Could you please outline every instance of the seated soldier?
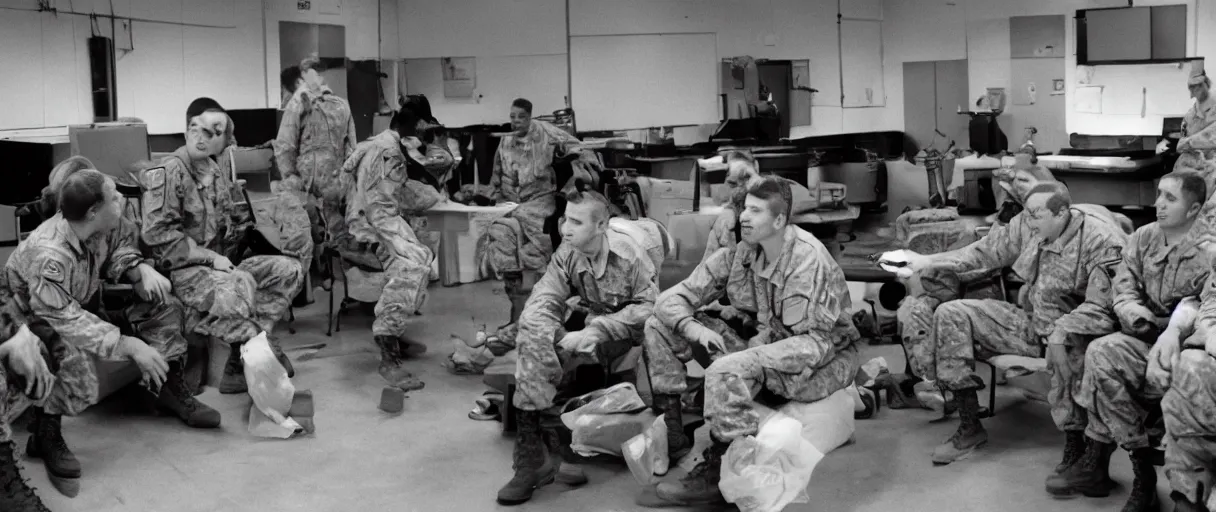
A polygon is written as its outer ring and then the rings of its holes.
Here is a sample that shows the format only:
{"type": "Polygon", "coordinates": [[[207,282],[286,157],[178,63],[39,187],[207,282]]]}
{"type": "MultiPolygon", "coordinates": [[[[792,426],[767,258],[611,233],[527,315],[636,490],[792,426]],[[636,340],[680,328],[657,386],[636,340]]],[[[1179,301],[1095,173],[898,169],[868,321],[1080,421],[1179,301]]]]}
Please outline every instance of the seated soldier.
{"type": "Polygon", "coordinates": [[[545,269],[553,249],[553,241],[545,231],[545,222],[557,211],[556,194],[566,185],[556,183],[555,160],[577,158],[573,164],[574,176],[594,184],[598,178],[587,169],[599,166],[597,154],[583,148],[579,139],[548,122],[532,119],[532,102],[521,98],[513,102],[510,114],[512,133],[502,136],[495,155],[490,185],[493,200],[499,203],[512,203],[517,205],[513,210],[492,222],[477,243],[477,261],[480,278],[504,279],[504,290],[512,305],[510,323],[515,323],[520,313],[519,305],[526,301],[540,271],[545,269]]]}
{"type": "MultiPolygon", "coordinates": [[[[226,255],[229,235],[247,227],[238,225],[236,208],[232,199],[233,184],[214,159],[225,149],[228,117],[214,100],[201,104],[196,101],[187,112],[188,121],[185,146],[143,173],[143,205],[142,240],[163,272],[167,272],[175,295],[187,307],[187,327],[190,332],[220,339],[231,348],[220,386],[221,394],[243,393],[247,391],[239,347],[260,332],[271,333],[276,323],[283,317],[302,285],[304,268],[299,260],[285,256],[252,256],[235,265],[226,255]]],[[[271,344],[290,377],[295,372],[274,337],[271,344]]]]}
{"type": "MultiPolygon", "coordinates": [[[[933,264],[945,266],[945,272],[935,277],[931,266],[921,280],[941,285],[943,294],[957,296],[957,276],[948,284],[944,278],[960,271],[1010,267],[1026,283],[1020,291],[1019,304],[993,299],[962,299],[945,302],[935,309],[930,333],[914,341],[904,340],[917,375],[953,393],[962,420],[959,428],[948,441],[934,449],[933,462],[944,465],[963,458],[987,442],[987,433],[980,422],[977,391],[985,387],[982,379],[974,373],[974,360],[1005,354],[1039,358],[1045,344],[1052,383],[1048,398],[1056,425],[1065,432],[1086,429],[1086,411],[1075,404],[1072,395],[1083,368],[1085,348],[1090,338],[1115,331],[1115,320],[1110,311],[1110,278],[1127,238],[1120,227],[1110,219],[1073,206],[1067,189],[1059,183],[1040,183],[1031,189],[1025,200],[1024,222],[1011,223],[1001,238],[964,251],[968,260],[935,258],[933,264]]],[[[1075,462],[1076,446],[1065,446],[1065,459],[1057,468],[1056,474],[1075,462]]]]}
{"type": "Polygon", "coordinates": [[[379,372],[390,384],[408,391],[422,388],[424,384],[402,366],[404,357],[418,355],[426,351],[426,346],[412,339],[408,331],[425,299],[433,252],[420,242],[409,224],[401,215],[397,195],[402,189],[421,184],[408,179],[402,145],[408,142],[402,131],[413,126],[416,120],[411,112],[403,110],[393,117],[390,128],[360,144],[343,166],[343,172],[355,174],[354,183],[346,195],[346,232],[334,242],[343,257],[356,261],[367,261],[370,267],[383,269],[388,278],[375,308],[373,335],[381,353],[379,372]]]}
{"type": "Polygon", "coordinates": [[[1201,302],[1194,323],[1194,334],[1188,337],[1184,331],[1176,338],[1161,337],[1150,354],[1147,372],[1148,386],[1166,390],[1161,402],[1165,431],[1165,470],[1176,512],[1207,512],[1216,510],[1216,448],[1216,272],[1209,272],[1201,297],[1201,302]]]}
{"type": "MultiPolygon", "coordinates": [[[[132,360],[143,371],[143,386],[157,398],[157,406],[171,411],[193,428],[214,428],[220,425],[220,413],[198,402],[183,380],[186,347],[181,304],[172,297],[169,281],[145,262],[137,246],[135,228],[120,217],[124,200],[111,178],[93,169],[80,169],[43,191],[49,205],[56,205],[59,212],[40,225],[22,242],[6,264],[6,275],[16,300],[26,317],[43,321],[68,345],[105,360],[132,360]],[[134,285],[141,300],[122,311],[123,322],[135,336],[124,335],[118,326],[105,319],[105,311],[95,306],[102,279],[117,280],[124,277],[134,285]]],[[[30,454],[43,457],[49,472],[61,478],[80,478],[80,465],[61,438],[60,411],[39,410],[30,454]]],[[[94,375],[89,385],[98,386],[94,375]]]]}
{"type": "MultiPolygon", "coordinates": [[[[1146,427],[1149,408],[1159,401],[1164,390],[1145,385],[1148,361],[1170,344],[1176,350],[1179,337],[1176,327],[1167,327],[1176,306],[1185,298],[1199,296],[1210,271],[1211,248],[1201,238],[1189,233],[1206,196],[1204,179],[1195,172],[1183,171],[1169,174],[1160,179],[1156,204],[1158,221],[1136,230],[1124,248],[1122,264],[1116,267],[1113,309],[1123,330],[1092,341],[1086,352],[1084,372],[1076,402],[1087,410],[1089,419],[1085,432],[1068,431],[1070,437],[1087,436],[1088,445],[1083,458],[1046,482],[1047,492],[1059,496],[1082,494],[1089,496],[1105,496],[1110,493],[1109,458],[1118,445],[1131,453],[1135,480],[1124,512],[1157,510],[1156,474],[1152,461],[1153,453],[1146,427]]],[[[1068,444],[1080,447],[1087,439],[1075,439],[1068,444]]]]}
{"type": "Polygon", "coordinates": [[[541,413],[553,406],[564,369],[574,359],[606,364],[626,353],[641,337],[643,324],[650,315],[657,292],[657,273],[646,252],[629,237],[608,229],[609,201],[595,191],[570,193],[562,227],[563,242],[529,297],[520,317],[517,341],[518,355],[514,404],[518,411],[518,429],[514,451],[514,477],[499,491],[497,499],[501,504],[519,504],[529,500],[535,488],[557,479],[574,486],[587,482],[580,469],[562,462],[559,469],[552,458],[559,456],[556,433],[541,428],[541,413]],[[567,333],[562,325],[569,310],[567,300],[578,296],[579,308],[587,312],[585,328],[567,333]]]}
{"type": "Polygon", "coordinates": [[[762,390],[785,400],[813,403],[851,385],[858,369],[856,342],[860,337],[848,311],[851,301],[843,271],[816,237],[788,223],[792,198],[787,182],[767,176],[749,186],[740,220],[743,241],[732,249],[722,248],[696,267],[687,279],[664,292],[656,302],[654,316],[645,323],[645,340],[655,404],[662,409],[668,425],[669,451],[676,456],[692,443],[683,434],[680,396],[686,389],[686,362],[706,352],[715,360],[705,370],[705,414],[712,442],[702,462],[680,481],[660,483],[656,491],[663,500],[682,505],[719,502],[723,499],[718,487],[722,457],[732,440],[757,433],[760,420],[752,402],[762,390]],[[755,329],[746,333],[698,310],[726,296],[734,308],[755,319],[755,329]]]}
{"type": "Polygon", "coordinates": [[[45,322],[37,321],[30,326],[7,286],[7,279],[0,279],[0,509],[9,512],[50,512],[21,475],[18,451],[10,424],[28,408],[42,403],[42,409],[72,415],[80,412],[97,400],[96,377],[92,361],[71,344],[65,344],[45,322]],[[45,343],[35,331],[46,337],[45,343]]]}

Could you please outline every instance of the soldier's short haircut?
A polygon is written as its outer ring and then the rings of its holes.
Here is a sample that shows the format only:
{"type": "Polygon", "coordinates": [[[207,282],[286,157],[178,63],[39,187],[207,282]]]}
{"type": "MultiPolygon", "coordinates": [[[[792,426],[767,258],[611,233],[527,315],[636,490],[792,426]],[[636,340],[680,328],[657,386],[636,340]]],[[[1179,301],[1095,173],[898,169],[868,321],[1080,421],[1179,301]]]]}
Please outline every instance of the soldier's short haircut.
{"type": "Polygon", "coordinates": [[[1162,176],[1161,181],[1170,178],[1177,179],[1180,183],[1180,187],[1183,195],[1189,202],[1201,204],[1205,202],[1208,194],[1205,180],[1198,172],[1187,169],[1180,169],[1162,176]]]}
{"type": "Polygon", "coordinates": [[[725,162],[728,164],[735,161],[742,162],[746,164],[758,172],[758,165],[754,156],[749,151],[735,150],[728,151],[725,157],[725,162]]]}
{"type": "Polygon", "coordinates": [[[105,183],[107,178],[105,174],[93,169],[82,169],[66,177],[58,191],[58,200],[59,210],[65,219],[72,221],[80,221],[85,219],[88,213],[94,206],[107,200],[105,183]]]}
{"type": "Polygon", "coordinates": [[[576,180],[574,189],[566,194],[565,198],[568,204],[592,204],[596,206],[593,210],[593,220],[597,221],[606,220],[611,215],[611,204],[605,196],[589,187],[586,183],[581,180],[576,180]]]}
{"type": "Polygon", "coordinates": [[[747,194],[767,202],[770,212],[774,215],[785,215],[787,224],[790,218],[792,205],[792,192],[788,183],[784,180],[771,176],[763,176],[747,188],[747,194]]]}
{"type": "Polygon", "coordinates": [[[310,56],[302,60],[299,66],[301,73],[311,70],[315,70],[319,73],[325,71],[324,63],[319,58],[314,56],[310,56]]]}
{"type": "Polygon", "coordinates": [[[1027,194],[1027,198],[1039,194],[1048,194],[1045,206],[1052,214],[1057,214],[1071,207],[1071,196],[1066,186],[1058,182],[1040,182],[1033,187],[1027,194]]]}
{"type": "Polygon", "coordinates": [[[54,167],[49,175],[48,184],[42,191],[40,202],[40,207],[45,216],[49,217],[59,210],[59,190],[68,177],[84,169],[94,169],[95,165],[85,157],[76,155],[68,158],[54,167]]]}
{"type": "Polygon", "coordinates": [[[297,87],[299,81],[302,77],[302,73],[299,65],[294,65],[284,69],[281,73],[280,78],[281,86],[283,89],[294,93],[297,87]]]}
{"type": "Polygon", "coordinates": [[[512,108],[519,108],[531,115],[533,111],[533,106],[532,102],[526,99],[522,98],[516,98],[512,103],[512,108]]]}

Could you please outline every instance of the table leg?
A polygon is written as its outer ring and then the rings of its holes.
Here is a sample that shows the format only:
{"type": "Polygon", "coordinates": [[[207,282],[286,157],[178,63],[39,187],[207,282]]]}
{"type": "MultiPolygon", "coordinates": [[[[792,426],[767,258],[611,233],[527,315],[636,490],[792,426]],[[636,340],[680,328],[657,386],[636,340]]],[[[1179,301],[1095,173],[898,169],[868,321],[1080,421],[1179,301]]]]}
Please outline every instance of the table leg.
{"type": "Polygon", "coordinates": [[[457,239],[458,233],[446,230],[441,232],[439,247],[438,264],[438,270],[441,280],[441,284],[446,287],[461,285],[459,273],[460,269],[457,239]]]}

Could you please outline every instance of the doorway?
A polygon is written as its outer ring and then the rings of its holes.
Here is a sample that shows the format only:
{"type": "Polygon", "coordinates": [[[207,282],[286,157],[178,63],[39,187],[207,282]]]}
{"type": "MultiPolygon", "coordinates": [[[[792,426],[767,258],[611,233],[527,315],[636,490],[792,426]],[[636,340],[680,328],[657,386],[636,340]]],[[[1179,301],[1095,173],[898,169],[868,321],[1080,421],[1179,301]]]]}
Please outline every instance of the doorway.
{"type": "Polygon", "coordinates": [[[763,90],[767,90],[771,95],[771,101],[776,108],[780,119],[778,126],[779,130],[779,138],[789,138],[791,124],[790,99],[792,65],[791,61],[768,61],[760,60],[758,64],[759,81],[763,90]]]}
{"type": "Polygon", "coordinates": [[[904,62],[904,88],[905,132],[919,150],[931,144],[943,151],[950,141],[954,141],[957,147],[969,147],[968,116],[958,114],[959,110],[968,111],[968,64],[966,60],[949,60],[945,61],[904,62]]]}

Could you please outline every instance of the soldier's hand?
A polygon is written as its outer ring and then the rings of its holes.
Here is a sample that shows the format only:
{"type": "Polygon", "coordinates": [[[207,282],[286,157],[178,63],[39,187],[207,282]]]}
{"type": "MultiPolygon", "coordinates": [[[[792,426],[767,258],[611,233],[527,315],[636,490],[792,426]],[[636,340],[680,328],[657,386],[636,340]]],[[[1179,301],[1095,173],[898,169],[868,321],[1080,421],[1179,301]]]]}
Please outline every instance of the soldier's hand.
{"type": "Polygon", "coordinates": [[[226,256],[220,255],[214,259],[213,264],[213,269],[224,272],[229,272],[233,270],[234,266],[230,260],[226,256]]]}
{"type": "Polygon", "coordinates": [[[42,400],[50,391],[56,378],[50,371],[41,353],[41,340],[29,330],[27,326],[22,325],[14,336],[0,345],[0,363],[6,362],[9,370],[25,379],[26,386],[24,391],[27,396],[37,400],[42,400]]]}
{"type": "Polygon", "coordinates": [[[558,343],[560,349],[565,353],[570,355],[590,357],[594,359],[597,343],[593,336],[590,336],[586,329],[567,333],[558,343]]]}
{"type": "Polygon", "coordinates": [[[130,358],[140,369],[143,375],[143,380],[153,385],[154,388],[158,388],[165,382],[169,368],[168,364],[160,353],[142,341],[136,338],[125,336],[124,342],[130,349],[131,353],[130,358]]]}
{"type": "Polygon", "coordinates": [[[1060,382],[1065,384],[1069,382],[1071,378],[1071,368],[1068,363],[1068,356],[1066,346],[1061,344],[1048,344],[1047,358],[1048,368],[1060,377],[1060,382]]]}
{"type": "Polygon", "coordinates": [[[172,289],[171,282],[165,277],[150,267],[142,264],[138,267],[141,274],[140,280],[135,286],[136,293],[142,299],[146,301],[155,301],[161,303],[167,301],[170,296],[172,289]]]}
{"type": "Polygon", "coordinates": [[[1124,309],[1123,314],[1120,320],[1127,334],[1136,335],[1142,335],[1147,334],[1156,325],[1156,316],[1144,306],[1138,304],[1134,304],[1124,309]]]}
{"type": "Polygon", "coordinates": [[[1155,153],[1159,155],[1164,153],[1168,151],[1169,147],[1169,141],[1164,139],[1158,143],[1155,149],[1155,153]]]}
{"type": "Polygon", "coordinates": [[[1177,331],[1170,329],[1162,333],[1153,345],[1147,358],[1146,381],[1151,385],[1161,390],[1168,389],[1173,366],[1176,362],[1181,350],[1181,343],[1177,331]]]}

